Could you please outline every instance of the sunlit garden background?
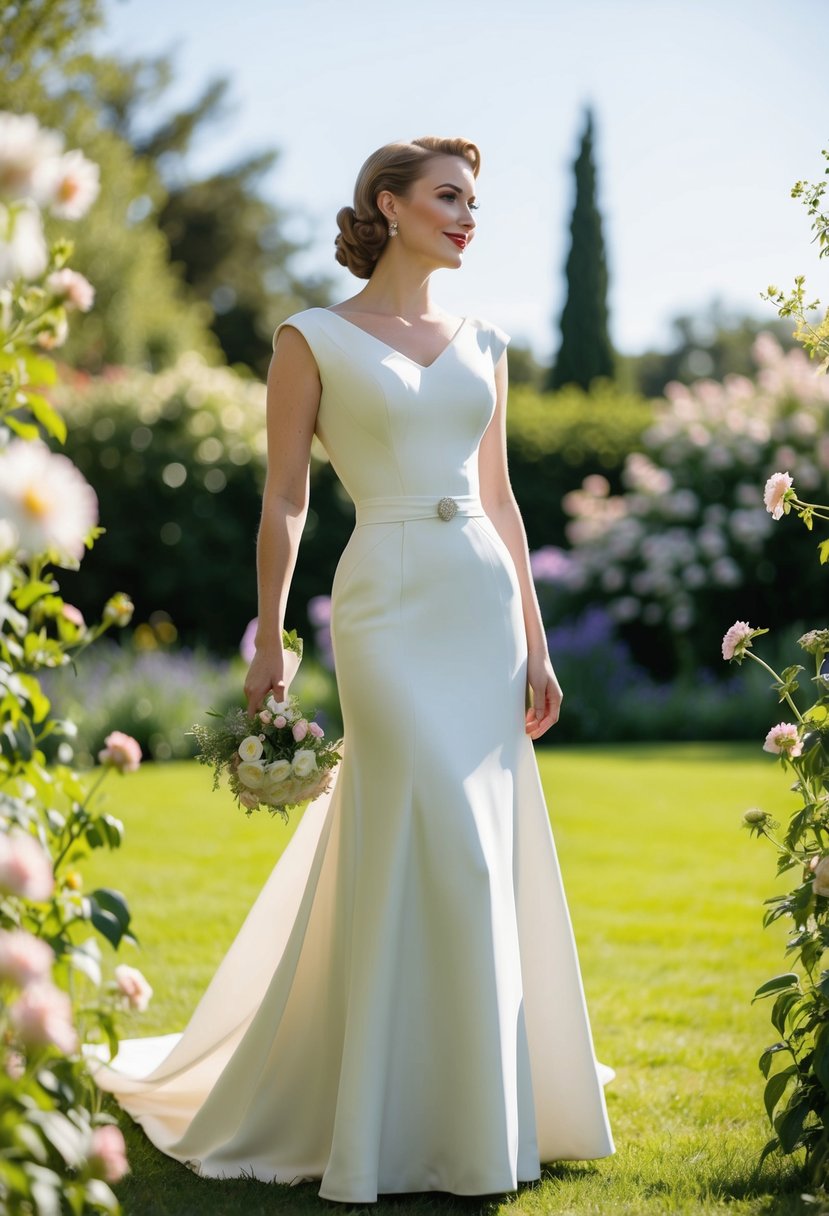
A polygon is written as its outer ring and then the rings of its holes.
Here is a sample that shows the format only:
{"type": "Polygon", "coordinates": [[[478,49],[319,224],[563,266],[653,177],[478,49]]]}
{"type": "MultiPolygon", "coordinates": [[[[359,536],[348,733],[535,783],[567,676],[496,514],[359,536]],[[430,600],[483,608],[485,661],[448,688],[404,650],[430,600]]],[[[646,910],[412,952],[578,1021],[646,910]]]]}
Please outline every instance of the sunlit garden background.
{"type": "MultiPolygon", "coordinates": [[[[240,705],[256,624],[256,538],[266,467],[265,384],[274,327],[291,312],[351,295],[360,285],[308,267],[308,248],[333,251],[333,213],[323,236],[298,237],[297,216],[272,187],[280,140],[302,139],[278,111],[271,148],[234,156],[207,172],[193,168],[234,87],[232,79],[201,79],[199,95],[183,98],[172,53],[113,50],[114,5],[101,0],[32,0],[0,6],[0,377],[0,820],[0,1028],[6,1061],[0,1082],[0,1197],[11,1214],[122,1211],[137,1215],[322,1211],[315,1187],[279,1188],[238,1181],[208,1186],[156,1151],[128,1118],[88,1089],[65,1004],[53,1034],[19,1005],[48,962],[20,964],[22,933],[50,944],[56,989],[69,991],[80,1029],[78,982],[93,985],[87,1028],[101,1037],[181,1030],[294,828],[263,815],[246,818],[197,762],[193,723],[240,705]],[[66,547],[59,464],[22,476],[24,444],[71,460],[83,527],[66,547]],[[24,878],[13,847],[23,833],[35,839],[55,873],[24,878]]],[[[557,303],[546,352],[515,302],[507,423],[509,462],[564,708],[537,751],[578,942],[598,1057],[618,1070],[606,1093],[618,1152],[602,1162],[551,1163],[541,1183],[507,1199],[401,1198],[387,1210],[411,1212],[776,1213],[829,1211],[826,1195],[804,1170],[804,1148],[817,1141],[829,1088],[829,979],[819,969],[829,897],[807,867],[827,846],[825,641],[803,654],[802,635],[829,628],[829,567],[817,548],[827,524],[771,509],[767,479],[786,470],[802,503],[829,499],[829,384],[825,306],[808,310],[814,290],[786,299],[796,274],[818,281],[829,244],[820,195],[790,197],[794,176],[782,170],[775,181],[792,229],[803,235],[801,261],[778,270],[758,256],[753,307],[690,309],[679,287],[671,304],[670,339],[629,352],[612,339],[613,246],[604,209],[603,109],[588,103],[556,121],[569,123],[567,162],[559,171],[557,303]],[[763,929],[764,906],[789,886],[757,825],[793,817],[796,775],[807,805],[789,846],[808,869],[790,913],[813,953],[815,994],[827,1004],[808,1025],[816,1043],[797,1081],[815,1083],[780,1134],[788,1149],[759,1160],[784,1083],[766,1112],[759,1054],[791,1025],[769,1025],[769,1001],[751,1002],[757,986],[793,967],[780,920],[763,929]],[[774,724],[793,721],[784,691],[818,698],[800,726],[804,770],[792,745],[762,748],[774,724]],[[722,637],[735,621],[751,622],[763,662],[727,662],[722,637]],[[800,662],[809,667],[801,689],[772,677],[800,662]]],[[[304,658],[291,690],[334,739],[342,730],[329,629],[331,579],[354,522],[354,510],[316,437],[311,456],[311,500],[285,621],[304,638],[304,658]]],[[[829,167],[825,133],[816,121],[797,177],[819,182],[829,167]]],[[[438,123],[432,108],[405,118],[411,135],[438,123]]],[[[319,182],[307,181],[307,215],[317,223],[319,182]]],[[[477,139],[472,120],[451,113],[448,127],[477,139]]],[[[488,304],[481,310],[511,331],[510,320],[488,304]]],[[[793,24],[823,10],[804,2],[793,24]]],[[[714,40],[718,15],[703,5],[714,40]]]]}

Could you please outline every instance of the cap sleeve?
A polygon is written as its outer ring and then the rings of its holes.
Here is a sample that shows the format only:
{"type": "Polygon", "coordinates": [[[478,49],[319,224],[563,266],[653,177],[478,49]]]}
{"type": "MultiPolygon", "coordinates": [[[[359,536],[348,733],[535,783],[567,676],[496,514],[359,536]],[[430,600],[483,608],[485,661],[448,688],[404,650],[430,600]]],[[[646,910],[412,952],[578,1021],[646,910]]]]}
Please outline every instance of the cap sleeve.
{"type": "Polygon", "coordinates": [[[497,364],[503,352],[511,340],[511,336],[503,329],[497,325],[489,322],[490,336],[490,347],[492,355],[493,365],[497,364]]]}
{"type": "Polygon", "coordinates": [[[313,310],[302,310],[291,315],[278,324],[274,332],[272,340],[272,351],[276,349],[277,336],[285,326],[291,326],[297,328],[307,340],[310,347],[314,352],[314,340],[315,324],[313,316],[313,310]]]}

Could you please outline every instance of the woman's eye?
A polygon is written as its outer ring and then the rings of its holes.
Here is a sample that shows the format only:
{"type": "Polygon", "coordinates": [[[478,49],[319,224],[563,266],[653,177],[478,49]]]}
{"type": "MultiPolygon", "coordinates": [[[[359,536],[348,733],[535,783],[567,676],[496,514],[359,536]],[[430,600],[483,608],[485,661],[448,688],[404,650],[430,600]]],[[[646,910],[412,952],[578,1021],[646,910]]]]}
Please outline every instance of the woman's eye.
{"type": "MultiPolygon", "coordinates": [[[[451,200],[451,201],[455,201],[458,196],[454,193],[448,192],[440,196],[442,199],[447,198],[451,200]]],[[[469,206],[470,210],[478,209],[479,205],[470,203],[469,206]]]]}

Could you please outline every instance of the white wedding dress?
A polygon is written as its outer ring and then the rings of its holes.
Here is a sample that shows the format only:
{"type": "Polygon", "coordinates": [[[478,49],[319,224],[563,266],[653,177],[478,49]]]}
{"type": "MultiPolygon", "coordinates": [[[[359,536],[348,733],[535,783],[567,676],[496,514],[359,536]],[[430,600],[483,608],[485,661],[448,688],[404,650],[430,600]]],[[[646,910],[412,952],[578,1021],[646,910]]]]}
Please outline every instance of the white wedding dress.
{"type": "Polygon", "coordinates": [[[308,809],[182,1033],[123,1041],[116,1059],[98,1067],[95,1045],[86,1047],[100,1088],[112,1093],[160,1149],[205,1177],[253,1176],[270,1181],[318,1180],[324,1198],[364,1204],[392,1192],[502,1193],[539,1176],[542,1162],[605,1157],[615,1152],[603,1087],[616,1073],[595,1056],[573,932],[532,742],[525,732],[526,642],[517,574],[509,551],[480,504],[477,455],[495,406],[494,366],[510,338],[494,324],[468,316],[436,360],[424,367],[335,312],[312,306],[282,322],[304,334],[318,364],[323,389],[316,431],[356,508],[356,524],[336,570],[332,588],[332,638],[344,728],[343,758],[331,789],[308,809]]]}

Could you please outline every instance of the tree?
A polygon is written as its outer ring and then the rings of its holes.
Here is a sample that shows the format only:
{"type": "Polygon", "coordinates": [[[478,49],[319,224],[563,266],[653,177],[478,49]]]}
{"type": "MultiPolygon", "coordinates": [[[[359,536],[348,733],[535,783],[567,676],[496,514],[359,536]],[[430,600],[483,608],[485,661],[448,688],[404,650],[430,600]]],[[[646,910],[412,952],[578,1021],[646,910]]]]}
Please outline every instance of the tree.
{"type": "MultiPolygon", "coordinates": [[[[69,148],[78,148],[99,166],[101,189],[85,225],[75,236],[74,266],[96,284],[97,307],[73,327],[62,353],[69,364],[95,372],[108,364],[125,363],[156,369],[173,362],[185,350],[196,350],[212,362],[221,361],[221,349],[209,330],[210,310],[196,299],[170,263],[168,245],[153,216],[165,200],[165,189],[151,160],[136,156],[132,147],[102,116],[98,100],[100,82],[118,70],[114,61],[98,60],[85,49],[90,32],[101,23],[101,0],[30,0],[25,4],[5,7],[0,42],[0,109],[35,115],[45,126],[61,131],[69,148]]],[[[55,236],[57,227],[46,217],[47,237],[55,236]]]]}
{"type": "Polygon", "coordinates": [[[148,127],[147,116],[157,110],[176,74],[171,53],[109,63],[106,74],[99,70],[97,99],[109,124],[133,147],[137,155],[153,164],[167,191],[154,219],[168,242],[171,257],[194,296],[210,310],[210,326],[230,364],[244,364],[264,379],[270,358],[273,329],[281,318],[303,307],[330,303],[333,279],[300,279],[290,266],[294,257],[309,246],[286,236],[287,211],[262,196],[259,183],[279,159],[279,150],[258,151],[200,179],[187,173],[187,157],[200,135],[222,118],[230,83],[226,78],[210,79],[190,105],[163,115],[148,127]]]}
{"type": "Polygon", "coordinates": [[[615,378],[614,355],[608,332],[607,292],[608,278],[600,215],[596,203],[596,174],[593,158],[593,112],[588,108],[579,154],[574,163],[576,194],[571,223],[571,245],[566,264],[567,294],[560,321],[561,341],[557,356],[546,380],[545,388],[555,390],[570,382],[588,390],[595,377],[615,378]]]}

